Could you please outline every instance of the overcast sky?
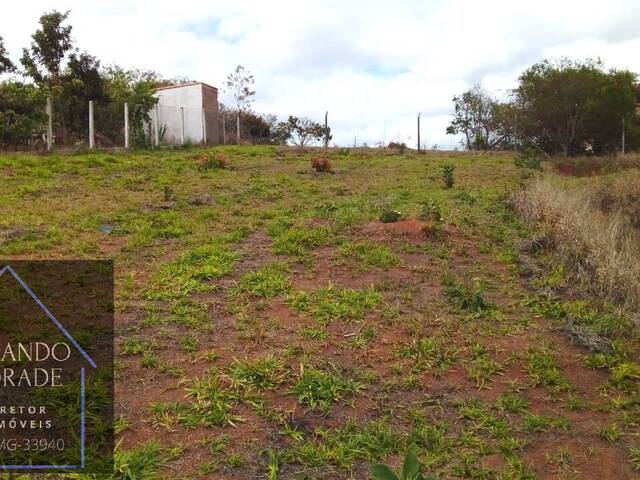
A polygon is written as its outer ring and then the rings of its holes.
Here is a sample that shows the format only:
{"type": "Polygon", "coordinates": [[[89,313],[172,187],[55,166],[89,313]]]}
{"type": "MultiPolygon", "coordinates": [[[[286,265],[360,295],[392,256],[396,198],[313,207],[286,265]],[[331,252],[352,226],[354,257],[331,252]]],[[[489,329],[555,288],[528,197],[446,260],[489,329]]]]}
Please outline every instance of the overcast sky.
{"type": "Polygon", "coordinates": [[[416,145],[415,114],[422,112],[422,135],[430,147],[434,142],[447,149],[458,142],[444,133],[452,111],[451,97],[478,82],[498,96],[514,86],[519,72],[541,59],[568,56],[575,58],[600,57],[607,66],[640,71],[640,4],[639,0],[577,1],[451,1],[303,1],[208,1],[182,0],[143,2],[112,0],[26,1],[7,3],[0,18],[0,34],[16,64],[22,47],[27,46],[42,11],[71,9],[70,21],[77,47],[98,57],[103,63],[152,69],[166,76],[184,76],[219,87],[221,102],[226,101],[222,87],[225,76],[238,64],[246,65],[256,77],[255,111],[286,117],[289,113],[321,120],[327,109],[336,144],[369,143],[394,140],[416,145]]]}

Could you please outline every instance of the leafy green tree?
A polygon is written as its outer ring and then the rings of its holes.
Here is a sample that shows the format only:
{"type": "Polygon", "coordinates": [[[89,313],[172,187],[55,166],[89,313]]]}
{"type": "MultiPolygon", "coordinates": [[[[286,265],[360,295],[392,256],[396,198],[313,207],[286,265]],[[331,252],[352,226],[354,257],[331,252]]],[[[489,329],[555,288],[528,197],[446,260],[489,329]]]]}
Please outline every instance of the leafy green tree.
{"type": "MultiPolygon", "coordinates": [[[[605,71],[601,61],[588,60],[581,62],[564,59],[557,62],[545,60],[530,67],[519,77],[519,85],[515,91],[521,134],[533,145],[549,154],[561,153],[565,156],[583,152],[583,142],[591,143],[597,153],[614,152],[620,145],[622,119],[626,120],[629,130],[633,132],[638,122],[635,112],[636,92],[635,88],[636,76],[632,72],[615,70],[605,71]]],[[[631,143],[638,140],[630,137],[631,143]]]]}
{"type": "Polygon", "coordinates": [[[501,148],[510,140],[511,129],[507,120],[507,108],[505,104],[501,104],[495,100],[483,89],[481,85],[477,84],[472,88],[453,98],[455,109],[454,118],[447,129],[447,134],[464,134],[464,147],[469,150],[489,150],[501,148]]]}
{"type": "Polygon", "coordinates": [[[27,75],[31,77],[36,83],[53,87],[61,85],[61,75],[62,63],[68,52],[72,51],[73,45],[71,35],[72,27],[64,24],[68,17],[69,11],[63,13],[55,10],[41,16],[39,20],[40,27],[32,36],[32,42],[29,49],[24,48],[21,62],[27,75]]]}
{"type": "Polygon", "coordinates": [[[0,35],[0,74],[13,71],[15,68],[12,62],[9,58],[5,47],[3,38],[0,35]]]}
{"type": "Polygon", "coordinates": [[[285,144],[289,141],[301,148],[311,143],[326,138],[331,139],[332,137],[330,128],[306,118],[301,118],[290,115],[286,122],[280,122],[272,132],[272,142],[279,144],[285,144]]]}
{"type": "Polygon", "coordinates": [[[145,129],[150,123],[151,119],[149,113],[158,102],[158,98],[155,95],[154,90],[163,79],[158,74],[152,71],[135,69],[127,70],[117,66],[110,66],[102,72],[106,95],[112,101],[119,105],[128,101],[132,144],[138,147],[146,147],[151,145],[151,133],[145,129]]]}
{"type": "Polygon", "coordinates": [[[4,150],[11,146],[28,146],[37,138],[33,136],[43,132],[46,119],[43,107],[44,97],[42,90],[34,84],[24,83],[16,81],[6,81],[0,83],[0,150],[4,150]]]}

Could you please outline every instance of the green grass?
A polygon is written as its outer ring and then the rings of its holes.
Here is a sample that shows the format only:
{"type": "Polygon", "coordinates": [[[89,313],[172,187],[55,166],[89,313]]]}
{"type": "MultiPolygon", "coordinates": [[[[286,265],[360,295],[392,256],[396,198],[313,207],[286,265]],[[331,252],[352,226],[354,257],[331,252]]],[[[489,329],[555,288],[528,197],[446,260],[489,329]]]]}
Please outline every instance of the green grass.
{"type": "MultiPolygon", "coordinates": [[[[413,449],[426,474],[440,478],[529,479],[572,467],[571,459],[554,446],[560,436],[572,452],[580,435],[603,439],[627,468],[640,468],[640,451],[637,444],[638,334],[631,315],[577,289],[570,272],[544,253],[531,260],[543,270],[526,277],[520,241],[532,234],[513,213],[511,195],[524,180],[509,154],[393,151],[385,149],[331,149],[324,152],[336,169],[333,175],[314,175],[308,163],[315,152],[272,146],[229,146],[212,148],[41,156],[0,154],[0,248],[6,256],[70,259],[112,258],[115,262],[117,346],[116,385],[123,405],[141,405],[118,421],[116,442],[126,436],[127,450],[116,450],[117,479],[211,476],[217,478],[365,478],[372,463],[383,463],[398,471],[407,452],[413,449]],[[400,211],[403,219],[424,219],[437,235],[396,235],[394,226],[379,223],[383,211],[400,211]],[[582,362],[561,331],[569,324],[604,340],[582,362]],[[199,170],[201,154],[228,156],[232,168],[199,170]],[[608,375],[595,396],[586,391],[583,379],[608,375]],[[441,166],[455,165],[454,188],[443,188],[441,166]],[[153,442],[130,445],[140,432],[153,442]],[[532,448],[543,463],[527,464],[532,448]],[[575,357],[570,379],[562,366],[575,357]],[[291,311],[275,314],[283,299],[291,311]],[[114,227],[110,234],[99,229],[104,224],[114,227]],[[602,422],[591,423],[595,411],[602,422]]],[[[564,178],[565,185],[601,180],[564,178]]],[[[600,461],[596,449],[588,461],[600,461]]]]}
{"type": "Polygon", "coordinates": [[[201,378],[195,378],[185,389],[186,397],[191,400],[190,403],[161,403],[157,402],[151,404],[151,411],[154,416],[156,425],[172,428],[176,424],[181,424],[188,428],[203,426],[233,425],[243,419],[234,413],[235,407],[243,401],[252,400],[243,394],[224,385],[220,375],[208,375],[201,378]]]}
{"type": "Polygon", "coordinates": [[[392,252],[390,248],[386,245],[370,241],[361,241],[357,242],[346,242],[341,244],[338,250],[338,257],[344,261],[352,264],[359,269],[367,269],[371,267],[387,268],[398,265],[400,261],[399,257],[392,252]]]}
{"type": "Polygon", "coordinates": [[[308,467],[317,467],[325,465],[332,465],[338,468],[348,470],[352,469],[358,460],[376,461],[390,455],[404,450],[406,443],[406,438],[402,435],[395,432],[391,420],[382,419],[362,425],[349,421],[337,428],[317,428],[314,432],[312,439],[304,441],[281,453],[282,460],[308,467]]]}
{"type": "Polygon", "coordinates": [[[500,396],[496,402],[499,409],[505,412],[514,413],[525,413],[528,409],[528,403],[524,397],[520,394],[516,392],[511,393],[505,393],[500,396]]]}
{"type": "Polygon", "coordinates": [[[179,343],[180,349],[185,353],[193,353],[199,350],[200,342],[197,336],[191,335],[187,335],[180,338],[179,343]]]}
{"type": "Polygon", "coordinates": [[[318,410],[324,413],[328,413],[334,403],[345,400],[349,397],[360,392],[364,386],[361,383],[347,377],[333,368],[326,370],[319,369],[311,366],[304,366],[299,376],[297,381],[290,390],[297,398],[299,403],[306,408],[318,410]]]}
{"type": "Polygon", "coordinates": [[[321,328],[305,327],[300,331],[300,335],[305,338],[311,339],[312,340],[316,340],[320,341],[325,340],[329,337],[329,333],[325,330],[321,328]]]}
{"type": "Polygon", "coordinates": [[[566,430],[569,426],[569,422],[565,419],[554,416],[549,416],[534,414],[528,414],[523,417],[523,426],[526,431],[531,432],[540,432],[552,429],[557,429],[566,430]]]}
{"type": "Polygon", "coordinates": [[[600,437],[606,440],[611,443],[612,443],[618,440],[622,434],[620,427],[616,424],[612,424],[610,425],[601,427],[599,431],[600,437]]]}
{"type": "Polygon", "coordinates": [[[236,291],[239,293],[248,293],[255,296],[264,297],[271,297],[288,292],[291,288],[291,284],[287,273],[288,269],[286,265],[279,263],[268,265],[257,271],[247,273],[240,278],[236,291]]]}
{"type": "Polygon", "coordinates": [[[452,347],[448,346],[444,340],[436,337],[427,337],[416,340],[409,344],[403,345],[398,348],[397,353],[399,357],[413,360],[413,368],[419,371],[434,369],[442,370],[451,367],[456,361],[458,357],[458,351],[452,347]]]}
{"type": "Polygon", "coordinates": [[[114,455],[114,473],[110,478],[114,480],[153,480],[157,477],[161,468],[165,465],[167,460],[163,454],[161,444],[156,441],[150,441],[134,449],[123,451],[117,450],[114,455]]]}
{"type": "Polygon", "coordinates": [[[150,347],[148,343],[145,339],[136,337],[128,337],[123,340],[121,344],[121,355],[141,355],[147,352],[150,347]]]}
{"type": "Polygon", "coordinates": [[[288,255],[299,259],[303,259],[309,255],[314,249],[331,243],[333,234],[331,229],[327,227],[295,227],[289,226],[285,223],[277,223],[272,226],[271,231],[273,238],[273,251],[278,254],[288,255]]]}
{"type": "Polygon", "coordinates": [[[286,381],[288,370],[285,366],[282,360],[272,356],[257,359],[250,361],[243,361],[235,360],[233,365],[229,370],[229,376],[238,383],[248,385],[260,390],[269,389],[274,389],[286,381]]]}
{"type": "Polygon", "coordinates": [[[156,276],[156,284],[148,292],[149,298],[160,299],[182,297],[193,292],[207,291],[215,288],[210,282],[232,272],[234,264],[239,259],[239,254],[230,249],[227,245],[216,243],[200,246],[181,255],[178,260],[163,267],[156,276]]]}
{"type": "Polygon", "coordinates": [[[492,359],[485,346],[480,344],[474,344],[471,348],[471,358],[466,367],[468,375],[471,379],[475,381],[478,388],[484,387],[487,381],[490,380],[493,375],[500,374],[504,369],[503,365],[492,359]]]}
{"type": "Polygon", "coordinates": [[[372,287],[362,290],[337,287],[333,285],[310,292],[298,291],[288,297],[288,304],[297,312],[308,313],[321,323],[338,320],[361,320],[369,312],[381,304],[383,299],[382,295],[372,287]]]}
{"type": "Polygon", "coordinates": [[[531,348],[527,354],[525,370],[532,381],[534,386],[541,385],[555,391],[564,390],[568,390],[572,387],[570,383],[562,373],[552,352],[545,348],[531,348]]]}
{"type": "Polygon", "coordinates": [[[628,450],[628,456],[631,463],[636,471],[640,471],[640,447],[630,447],[628,450]]]}

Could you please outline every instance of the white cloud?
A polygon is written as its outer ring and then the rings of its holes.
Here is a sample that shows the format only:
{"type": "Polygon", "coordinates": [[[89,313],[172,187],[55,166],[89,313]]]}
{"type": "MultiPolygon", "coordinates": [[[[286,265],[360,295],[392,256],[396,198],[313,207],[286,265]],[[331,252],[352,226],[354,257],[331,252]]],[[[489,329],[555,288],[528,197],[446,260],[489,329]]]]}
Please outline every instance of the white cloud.
{"type": "MultiPolygon", "coordinates": [[[[452,139],[444,134],[453,95],[479,81],[498,96],[515,85],[518,74],[533,62],[549,56],[601,57],[608,66],[640,71],[640,34],[637,29],[640,3],[631,0],[579,1],[542,0],[535,2],[447,0],[427,1],[359,1],[205,2],[196,0],[141,2],[121,0],[100,1],[58,0],[55,7],[59,10],[69,9],[77,46],[99,57],[103,62],[154,69],[168,76],[185,76],[221,87],[225,77],[238,63],[249,67],[256,79],[256,109],[283,117],[291,113],[320,119],[328,109],[336,143],[350,145],[357,134],[359,144],[394,139],[416,142],[415,115],[422,111],[423,139],[449,148],[452,139]]],[[[0,32],[16,62],[22,47],[27,46],[40,14],[52,8],[51,3],[41,0],[13,4],[0,19],[0,32]]]]}

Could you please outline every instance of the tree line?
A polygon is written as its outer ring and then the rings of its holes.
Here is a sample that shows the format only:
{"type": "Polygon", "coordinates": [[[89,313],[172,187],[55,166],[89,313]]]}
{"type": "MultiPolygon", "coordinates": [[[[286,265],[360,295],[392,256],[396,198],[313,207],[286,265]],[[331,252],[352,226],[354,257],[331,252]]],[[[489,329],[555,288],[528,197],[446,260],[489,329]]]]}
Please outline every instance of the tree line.
{"type": "MultiPolygon", "coordinates": [[[[81,142],[87,138],[89,100],[94,100],[101,110],[99,115],[94,115],[97,132],[111,137],[100,139],[102,145],[122,145],[123,125],[122,103],[128,102],[131,143],[136,147],[150,147],[153,141],[150,113],[159,100],[154,94],[155,88],[189,82],[188,78],[165,78],[153,70],[127,69],[114,65],[103,66],[95,56],[76,47],[72,34],[72,26],[68,24],[69,11],[61,12],[55,10],[41,15],[29,46],[23,49],[18,63],[14,63],[8,55],[4,40],[0,35],[0,74],[14,74],[0,82],[0,151],[8,146],[29,148],[39,141],[45,129],[47,118],[45,107],[47,97],[52,97],[54,108],[54,130],[57,143],[68,145],[81,142]]],[[[287,121],[281,122],[273,115],[262,115],[252,111],[253,87],[254,79],[250,72],[239,65],[227,78],[224,87],[231,101],[230,108],[220,103],[220,112],[229,131],[236,134],[230,141],[247,141],[253,143],[295,143],[303,146],[311,142],[330,137],[330,130],[307,119],[290,116],[287,121]]]]}
{"type": "Polygon", "coordinates": [[[46,119],[44,107],[47,96],[52,98],[56,114],[54,127],[60,143],[70,144],[86,137],[89,99],[97,101],[107,110],[114,110],[96,118],[97,130],[122,135],[122,104],[128,101],[132,143],[138,146],[149,145],[150,133],[145,130],[150,120],[149,113],[157,101],[154,95],[154,88],[183,82],[187,79],[166,79],[154,71],[139,69],[125,69],[115,65],[103,66],[96,57],[76,47],[72,36],[72,26],[67,24],[69,12],[54,11],[41,15],[29,46],[23,49],[19,64],[14,64],[7,54],[3,38],[0,36],[0,73],[15,73],[12,77],[0,83],[0,146],[29,146],[35,135],[42,132],[46,119]]]}
{"type": "Polygon", "coordinates": [[[509,101],[498,101],[480,85],[476,85],[463,93],[454,97],[454,117],[447,130],[447,134],[461,134],[463,146],[471,150],[534,150],[549,155],[572,155],[588,153],[605,154],[614,154],[623,149],[622,140],[624,131],[624,150],[632,150],[640,148],[640,116],[635,112],[640,101],[640,87],[636,74],[626,70],[606,70],[600,60],[574,61],[567,58],[556,61],[544,60],[525,70],[519,77],[517,87],[512,90],[509,101]]]}

